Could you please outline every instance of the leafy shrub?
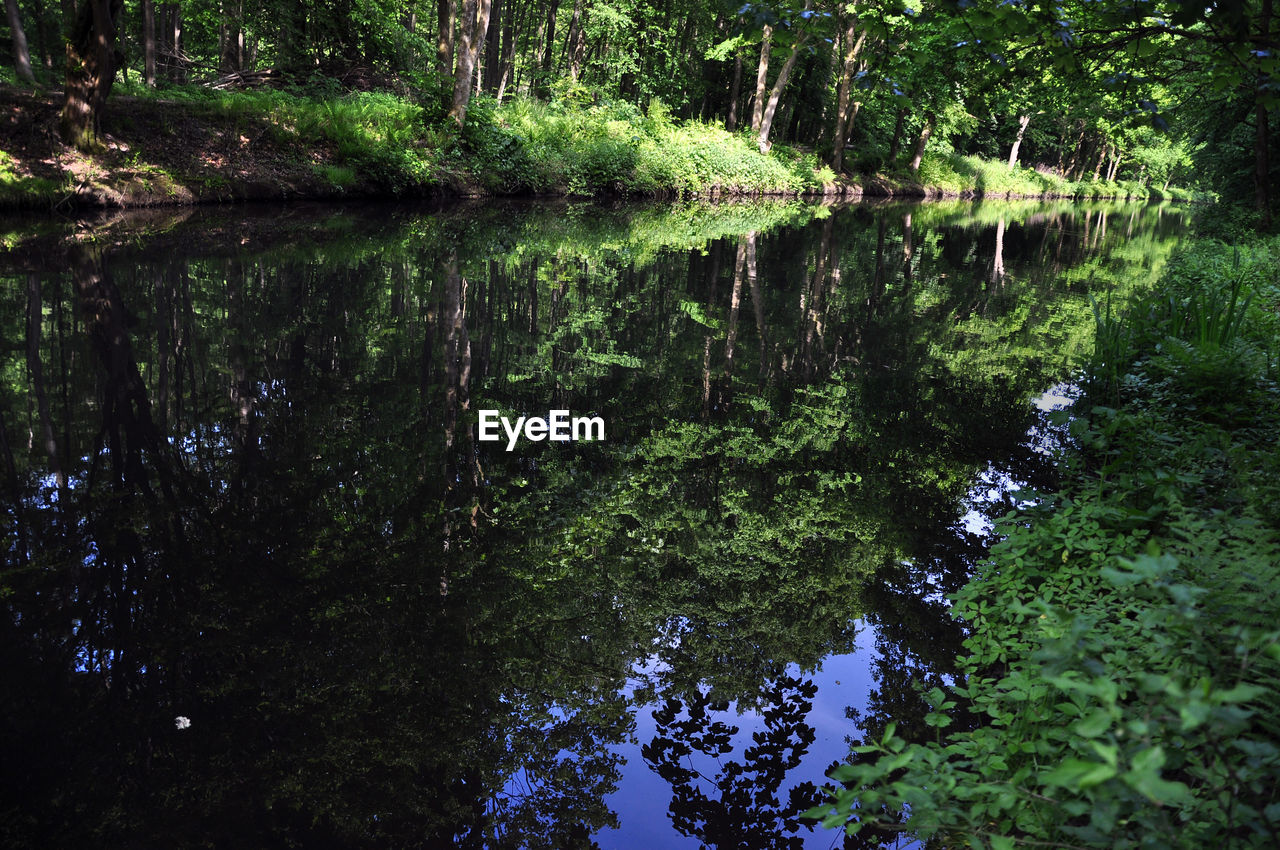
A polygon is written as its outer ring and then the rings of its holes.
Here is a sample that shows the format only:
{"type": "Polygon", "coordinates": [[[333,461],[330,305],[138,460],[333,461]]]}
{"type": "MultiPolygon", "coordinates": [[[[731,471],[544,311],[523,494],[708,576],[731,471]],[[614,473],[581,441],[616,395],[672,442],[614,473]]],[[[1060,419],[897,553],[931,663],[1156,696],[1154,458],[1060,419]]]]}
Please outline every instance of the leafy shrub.
{"type": "Polygon", "coordinates": [[[511,181],[535,190],[556,189],[582,194],[602,192],[691,195],[708,193],[713,189],[762,193],[793,193],[816,188],[835,178],[810,155],[802,155],[778,145],[770,156],[758,153],[754,140],[743,134],[732,134],[717,126],[694,121],[675,123],[660,100],[651,102],[644,116],[632,104],[603,101],[584,105],[580,99],[564,98],[548,104],[517,97],[497,110],[497,123],[520,140],[527,159],[511,181]]]}
{"type": "Polygon", "coordinates": [[[1196,244],[1169,266],[1162,289],[1118,317],[1099,308],[1099,354],[1091,368],[1090,394],[1102,387],[1113,404],[1069,422],[1076,448],[1063,459],[1069,477],[1059,494],[1006,517],[998,527],[1004,538],[955,603],[968,628],[966,679],[949,694],[938,688],[924,696],[935,710],[926,721],[939,732],[932,743],[909,743],[892,727],[833,772],[832,802],[809,813],[854,832],[903,819],[907,829],[952,846],[1198,847],[1221,842],[1240,847],[1273,847],[1280,841],[1280,745],[1280,632],[1276,628],[1280,604],[1280,389],[1270,375],[1268,318],[1240,293],[1274,293],[1274,244],[1260,244],[1235,257],[1218,242],[1196,244]],[[964,709],[984,723],[943,736],[964,709]]]}

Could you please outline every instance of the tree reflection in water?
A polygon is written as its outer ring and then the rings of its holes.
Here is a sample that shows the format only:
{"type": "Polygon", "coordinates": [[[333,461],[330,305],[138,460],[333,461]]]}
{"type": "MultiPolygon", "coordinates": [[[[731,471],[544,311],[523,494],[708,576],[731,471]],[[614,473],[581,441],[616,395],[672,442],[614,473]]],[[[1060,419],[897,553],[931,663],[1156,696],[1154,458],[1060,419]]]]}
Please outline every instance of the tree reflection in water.
{"type": "Polygon", "coordinates": [[[659,734],[641,750],[646,761],[673,788],[669,810],[673,825],[682,834],[699,839],[704,846],[716,848],[801,848],[804,842],[793,834],[812,825],[801,825],[799,815],[818,803],[817,788],[811,781],[795,785],[786,792],[786,803],[779,800],[784,784],[816,737],[813,728],[805,722],[817,689],[811,681],[783,676],[768,684],[757,696],[757,707],[764,723],[751,734],[752,745],[743,749],[740,761],[723,761],[733,750],[731,739],[739,729],[713,717],[728,712],[728,702],[710,700],[705,693],[695,692],[684,699],[669,695],[654,715],[659,734]],[[703,774],[701,767],[712,771],[713,775],[703,774]]]}
{"type": "MultiPolygon", "coordinates": [[[[11,345],[0,352],[0,489],[4,542],[0,628],[0,844],[15,846],[583,846],[628,835],[607,801],[626,794],[624,760],[649,761],[672,785],[671,822],[692,841],[780,846],[810,834],[795,818],[813,795],[797,761],[819,746],[807,717],[822,660],[855,652],[858,623],[873,625],[880,647],[875,694],[854,694],[865,734],[922,716],[916,684],[943,681],[961,637],[940,596],[958,586],[987,541],[957,526],[974,480],[988,468],[1025,482],[1050,473],[1049,460],[1022,443],[1037,415],[1027,401],[1064,377],[1091,324],[1085,285],[1136,286],[1133,269],[1168,250],[1173,219],[1135,210],[1127,228],[1103,226],[1112,208],[1093,209],[1087,240],[1068,206],[819,207],[784,204],[666,209],[582,207],[290,212],[105,223],[91,242],[75,231],[18,233],[0,264],[0,325],[11,345]],[[604,443],[529,443],[513,451],[474,439],[478,408],[539,415],[554,407],[606,418],[604,443]],[[659,732],[643,749],[626,743],[652,705],[659,732]],[[755,720],[719,720],[727,705],[756,705],[755,720]],[[638,660],[655,659],[657,672],[627,690],[638,660]],[[724,749],[731,725],[753,739],[736,754],[724,749]]],[[[820,762],[847,756],[842,740],[820,762]]]]}

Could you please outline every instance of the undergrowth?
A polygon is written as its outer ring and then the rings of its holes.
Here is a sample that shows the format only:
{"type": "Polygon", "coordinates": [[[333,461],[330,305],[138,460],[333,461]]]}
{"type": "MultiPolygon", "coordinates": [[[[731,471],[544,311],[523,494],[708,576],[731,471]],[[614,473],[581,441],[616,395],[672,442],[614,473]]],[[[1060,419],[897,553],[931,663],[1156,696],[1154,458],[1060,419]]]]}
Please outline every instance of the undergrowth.
{"type": "Polygon", "coordinates": [[[1160,288],[1121,314],[1098,307],[1098,348],[1087,378],[1083,410],[1067,423],[1074,442],[1063,459],[1067,479],[1060,491],[1004,518],[989,560],[956,599],[956,611],[970,630],[962,684],[926,694],[935,740],[909,742],[892,727],[855,749],[850,761],[834,770],[831,802],[810,813],[854,834],[873,826],[904,828],[931,843],[953,847],[1273,847],[1280,843],[1280,698],[1280,507],[1280,388],[1276,381],[1276,308],[1280,293],[1280,239],[1238,249],[1203,239],[1172,260],[1160,288]],[[976,715],[978,726],[955,722],[976,715]]]}
{"type": "MultiPolygon", "coordinates": [[[[224,92],[187,84],[154,91],[137,81],[119,82],[118,94],[158,102],[254,141],[264,134],[301,160],[322,151],[321,161],[305,163],[321,183],[338,188],[399,195],[436,191],[443,186],[474,193],[689,197],[820,193],[833,188],[837,176],[812,153],[779,143],[764,155],[749,131],[731,133],[717,123],[672,118],[664,103],[654,99],[643,109],[630,102],[603,100],[582,87],[561,86],[551,102],[516,96],[500,104],[486,94],[472,98],[464,127],[458,128],[444,113],[451,82],[431,73],[405,80],[397,93],[257,89],[224,92]]],[[[1173,188],[1162,194],[1136,183],[1071,182],[1056,175],[955,154],[929,152],[917,174],[895,173],[857,178],[910,196],[922,188],[955,195],[1150,198],[1190,199],[1190,194],[1173,188]]],[[[0,201],[12,206],[38,189],[49,195],[51,188],[7,178],[0,181],[0,201]]]]}
{"type": "MultiPolygon", "coordinates": [[[[1011,168],[1004,162],[984,159],[970,155],[930,152],[922,160],[919,171],[912,179],[921,185],[956,194],[972,193],[988,197],[1017,196],[1048,196],[1085,199],[1095,198],[1169,200],[1189,201],[1202,199],[1196,193],[1176,187],[1169,187],[1162,191],[1137,181],[1071,180],[1053,172],[1018,166],[1011,168]]],[[[896,175],[901,179],[907,179],[907,175],[896,175]]]]}
{"type": "Polygon", "coordinates": [[[481,156],[476,164],[507,186],[523,186],[537,192],[564,191],[573,194],[608,192],[637,195],[699,195],[713,192],[795,194],[834,182],[834,175],[811,154],[803,155],[779,145],[769,155],[761,154],[747,135],[730,133],[717,125],[693,121],[675,122],[661,103],[653,100],[644,113],[629,102],[583,105],[563,101],[548,103],[517,97],[496,110],[497,133],[519,143],[498,144],[493,156],[481,156]]]}

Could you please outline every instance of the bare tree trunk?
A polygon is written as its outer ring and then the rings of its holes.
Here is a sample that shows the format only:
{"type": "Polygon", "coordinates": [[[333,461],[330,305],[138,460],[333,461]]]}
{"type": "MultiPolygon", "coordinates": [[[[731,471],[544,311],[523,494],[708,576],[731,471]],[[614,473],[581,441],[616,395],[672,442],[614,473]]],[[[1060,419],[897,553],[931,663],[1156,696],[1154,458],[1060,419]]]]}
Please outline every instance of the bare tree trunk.
{"type": "Polygon", "coordinates": [[[457,12],[455,0],[437,0],[438,35],[437,42],[437,60],[440,73],[444,75],[452,74],[454,62],[454,35],[456,23],[457,12]]]}
{"type": "MultiPolygon", "coordinates": [[[[182,20],[180,3],[172,2],[163,5],[161,17],[163,26],[163,36],[161,40],[165,62],[166,75],[169,82],[178,83],[185,82],[186,73],[182,58],[182,20]]],[[[289,43],[300,42],[301,38],[300,33],[296,39],[290,36],[289,43]]]]}
{"type": "Polygon", "coordinates": [[[895,126],[887,159],[888,164],[893,164],[897,159],[899,152],[901,136],[906,112],[906,108],[899,108],[896,118],[895,126]]]}
{"type": "Polygon", "coordinates": [[[172,82],[171,62],[169,44],[170,24],[170,11],[172,4],[168,3],[161,3],[155,9],[158,19],[157,23],[156,60],[157,81],[161,78],[172,82]]]}
{"type": "Polygon", "coordinates": [[[1098,156],[1092,176],[1091,180],[1095,182],[1099,179],[1104,162],[1106,162],[1109,148],[1109,144],[1104,140],[1099,147],[1098,156]]]}
{"type": "Polygon", "coordinates": [[[782,93],[786,86],[800,50],[808,38],[806,34],[797,39],[772,88],[761,122],[758,133],[758,143],[761,153],[767,153],[771,147],[769,137],[773,121],[782,93]]]}
{"type": "Polygon", "coordinates": [[[144,78],[144,84],[153,89],[156,85],[156,33],[154,0],[142,0],[143,26],[144,78]]]}
{"type": "Polygon", "coordinates": [[[584,0],[575,0],[574,8],[565,42],[564,59],[570,78],[576,81],[580,72],[583,54],[585,49],[585,39],[582,29],[583,19],[585,15],[584,0]]]}
{"type": "Polygon", "coordinates": [[[244,70],[243,60],[244,56],[243,9],[242,0],[223,0],[222,44],[219,65],[221,71],[227,72],[244,70]]]}
{"type": "Polygon", "coordinates": [[[836,122],[833,134],[832,169],[838,174],[842,171],[844,149],[852,123],[850,105],[853,80],[857,63],[857,58],[865,42],[865,31],[858,33],[855,39],[859,23],[857,18],[851,16],[845,34],[846,51],[841,74],[838,96],[836,122]]]}
{"type": "Polygon", "coordinates": [[[10,28],[15,67],[16,72],[19,79],[29,84],[34,84],[35,80],[31,66],[28,46],[16,0],[6,0],[6,10],[10,28]]]}
{"type": "Polygon", "coordinates": [[[465,0],[457,49],[457,65],[452,103],[448,116],[460,126],[464,125],[466,112],[471,94],[472,78],[480,46],[484,41],[488,26],[491,0],[465,0]]]}
{"type": "Polygon", "coordinates": [[[500,83],[502,72],[502,47],[504,33],[509,38],[509,33],[511,25],[512,11],[509,7],[504,7],[503,0],[492,0],[491,19],[492,23],[487,34],[483,78],[483,89],[495,95],[500,83]],[[506,14],[505,33],[503,23],[506,14]]]}
{"type": "Polygon", "coordinates": [[[743,60],[741,48],[735,54],[734,72],[730,92],[729,107],[726,122],[726,129],[732,132],[736,130],[738,118],[737,113],[740,94],[743,60]]]}
{"type": "Polygon", "coordinates": [[[1011,148],[1008,160],[1008,168],[1013,169],[1018,163],[1020,147],[1023,141],[1028,126],[1033,117],[1029,113],[1019,117],[1019,127],[1013,144],[1011,148]]]}
{"type": "Polygon", "coordinates": [[[936,116],[931,112],[926,112],[925,123],[918,138],[913,156],[909,165],[909,169],[913,175],[918,172],[928,141],[933,131],[936,120],[936,116]]]}
{"type": "Polygon", "coordinates": [[[1075,143],[1072,148],[1071,155],[1063,171],[1063,175],[1069,179],[1074,179],[1070,176],[1076,170],[1086,130],[1085,120],[1081,119],[1078,122],[1079,131],[1076,137],[1075,143]]]}
{"type": "Polygon", "coordinates": [[[63,45],[63,39],[60,32],[54,32],[58,29],[51,20],[52,16],[48,13],[42,0],[34,0],[27,8],[35,7],[36,31],[40,46],[39,51],[41,62],[50,76],[54,66],[54,51],[62,49],[63,45]]]}
{"type": "Polygon", "coordinates": [[[515,44],[518,33],[523,32],[528,11],[533,4],[529,2],[520,7],[518,13],[508,10],[502,36],[502,47],[499,62],[499,70],[497,90],[495,97],[501,102],[512,76],[515,54],[515,44]]]}
{"type": "Polygon", "coordinates": [[[60,120],[60,135],[64,141],[79,148],[89,148],[96,145],[102,109],[113,85],[118,62],[122,58],[116,48],[116,23],[122,10],[123,0],[85,0],[67,42],[67,65],[64,104],[60,120]]]}
{"type": "Polygon", "coordinates": [[[553,71],[555,35],[559,0],[551,0],[547,8],[545,36],[540,48],[542,52],[540,61],[541,77],[537,80],[536,89],[544,98],[550,94],[550,78],[553,71]]]}
{"type": "Polygon", "coordinates": [[[771,25],[765,25],[763,29],[761,52],[758,67],[751,128],[753,133],[758,133],[762,124],[767,83],[768,67],[772,42],[772,29],[771,25]]]}

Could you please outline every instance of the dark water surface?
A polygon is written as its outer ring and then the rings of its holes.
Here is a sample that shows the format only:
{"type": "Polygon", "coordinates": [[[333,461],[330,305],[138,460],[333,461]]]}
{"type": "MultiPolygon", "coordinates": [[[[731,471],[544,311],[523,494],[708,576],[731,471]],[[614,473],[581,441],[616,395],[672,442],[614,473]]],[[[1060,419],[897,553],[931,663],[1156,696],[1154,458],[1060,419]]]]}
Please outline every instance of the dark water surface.
{"type": "Polygon", "coordinates": [[[944,602],[984,554],[992,516],[1008,510],[1010,482],[1051,482],[1036,399],[1068,378],[1093,333],[1088,294],[1118,298],[1149,283],[1179,235],[1185,213],[1166,207],[1011,204],[825,207],[778,205],[641,208],[512,204],[425,209],[364,207],[155,214],[81,226],[0,222],[1,432],[0,714],[0,840],[7,846],[75,847],[734,847],[839,846],[843,835],[800,823],[829,767],[887,724],[928,735],[920,689],[951,681],[963,634],[944,602]],[[478,412],[545,417],[553,408],[604,421],[605,441],[479,441],[478,412]]]}

